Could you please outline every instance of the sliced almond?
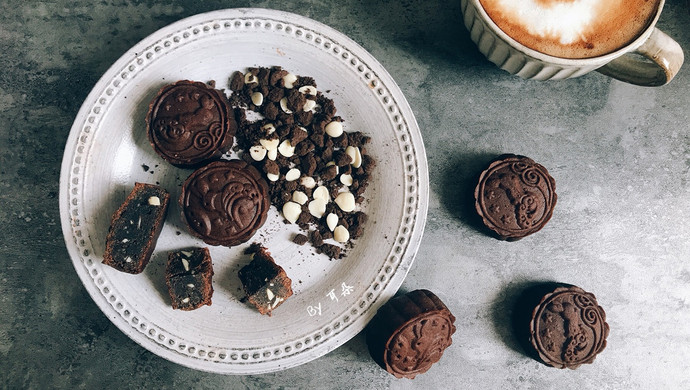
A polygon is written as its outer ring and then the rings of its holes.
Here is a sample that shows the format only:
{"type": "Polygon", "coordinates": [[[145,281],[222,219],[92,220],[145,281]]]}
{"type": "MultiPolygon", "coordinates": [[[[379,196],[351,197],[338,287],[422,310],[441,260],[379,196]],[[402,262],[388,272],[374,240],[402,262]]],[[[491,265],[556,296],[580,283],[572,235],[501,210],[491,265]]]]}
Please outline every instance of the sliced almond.
{"type": "Polygon", "coordinates": [[[283,215],[285,219],[292,223],[295,223],[299,217],[301,213],[301,206],[297,203],[289,201],[284,204],[282,210],[283,215]]]}
{"type": "Polygon", "coordinates": [[[301,178],[300,183],[300,184],[306,188],[311,189],[315,187],[316,186],[316,182],[314,178],[309,176],[305,176],[301,178]]]}
{"type": "Polygon", "coordinates": [[[330,213],[326,218],[326,222],[328,227],[330,231],[334,231],[337,225],[338,221],[338,216],[334,213],[330,213]]]}
{"type": "Polygon", "coordinates": [[[326,186],[320,186],[319,187],[315,189],[312,195],[313,199],[321,199],[326,203],[331,200],[330,199],[330,194],[326,186]]]}
{"type": "Polygon", "coordinates": [[[294,191],[292,195],[292,201],[293,201],[300,204],[301,205],[305,204],[308,200],[308,197],[304,192],[300,191],[294,191]]]}
{"type": "Polygon", "coordinates": [[[293,181],[299,179],[301,172],[296,168],[292,168],[286,173],[285,177],[286,181],[293,181]]]}
{"type": "Polygon", "coordinates": [[[344,174],[340,175],[340,182],[344,185],[349,187],[350,186],[353,184],[353,179],[351,175],[349,174],[344,174]]]}
{"type": "Polygon", "coordinates": [[[325,126],[325,132],[330,136],[335,138],[340,136],[343,132],[343,127],[341,122],[336,120],[337,121],[332,121],[325,126]]]}
{"type": "Polygon", "coordinates": [[[353,194],[349,192],[342,192],[336,197],[335,202],[341,209],[346,212],[350,212],[354,211],[356,204],[355,199],[353,194]]]}
{"type": "Polygon", "coordinates": [[[334,229],[333,233],[333,237],[337,242],[344,243],[348,241],[350,236],[348,231],[343,225],[339,225],[334,229]]]}
{"type": "Polygon", "coordinates": [[[289,73],[282,77],[284,83],[284,87],[290,89],[294,87],[294,83],[297,81],[297,77],[295,74],[289,73]]]}
{"type": "Polygon", "coordinates": [[[278,151],[284,156],[288,158],[293,156],[294,155],[295,147],[291,145],[291,144],[290,140],[284,140],[278,147],[278,151]]]}
{"type": "Polygon", "coordinates": [[[306,85],[301,87],[297,90],[301,93],[306,95],[315,96],[317,95],[317,90],[314,86],[306,85]]]}
{"type": "Polygon", "coordinates": [[[255,145],[249,149],[250,155],[254,161],[262,161],[266,156],[267,152],[266,148],[261,145],[255,145]]]}
{"type": "Polygon", "coordinates": [[[263,94],[260,92],[255,92],[251,94],[251,99],[253,104],[257,106],[261,106],[263,104],[264,98],[263,94]]]}
{"type": "Polygon", "coordinates": [[[315,199],[309,203],[308,206],[311,215],[317,218],[320,218],[325,214],[327,202],[325,200],[321,199],[315,199]]]}
{"type": "Polygon", "coordinates": [[[287,114],[292,114],[292,111],[288,108],[287,103],[287,98],[282,98],[279,103],[282,110],[287,114]]]}

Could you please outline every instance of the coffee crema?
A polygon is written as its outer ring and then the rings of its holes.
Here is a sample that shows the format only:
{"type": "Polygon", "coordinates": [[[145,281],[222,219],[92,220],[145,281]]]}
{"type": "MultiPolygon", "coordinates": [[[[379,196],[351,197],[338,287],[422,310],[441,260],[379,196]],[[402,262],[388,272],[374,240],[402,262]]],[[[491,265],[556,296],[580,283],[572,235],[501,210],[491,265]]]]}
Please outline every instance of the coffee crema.
{"type": "Polygon", "coordinates": [[[638,37],[649,26],[662,0],[480,0],[481,5],[496,25],[508,35],[525,46],[548,55],[565,58],[590,58],[607,54],[625,46],[638,37]]]}

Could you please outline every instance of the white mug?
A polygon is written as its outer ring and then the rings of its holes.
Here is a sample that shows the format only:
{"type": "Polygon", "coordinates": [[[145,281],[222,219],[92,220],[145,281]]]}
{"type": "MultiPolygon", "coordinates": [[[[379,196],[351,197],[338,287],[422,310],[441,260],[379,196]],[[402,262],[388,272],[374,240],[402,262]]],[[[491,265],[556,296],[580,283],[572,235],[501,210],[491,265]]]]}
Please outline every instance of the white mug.
{"type": "Polygon", "coordinates": [[[666,0],[661,0],[655,15],[649,26],[634,40],[626,46],[604,55],[591,58],[573,59],[550,56],[527,47],[506,34],[491,19],[478,0],[461,0],[461,4],[465,25],[469,31],[472,39],[482,54],[503,70],[526,79],[543,80],[559,80],[581,76],[594,70],[606,75],[628,83],[645,86],[659,86],[669,83],[679,70],[684,60],[683,51],[679,44],[655,26],[666,0]]]}

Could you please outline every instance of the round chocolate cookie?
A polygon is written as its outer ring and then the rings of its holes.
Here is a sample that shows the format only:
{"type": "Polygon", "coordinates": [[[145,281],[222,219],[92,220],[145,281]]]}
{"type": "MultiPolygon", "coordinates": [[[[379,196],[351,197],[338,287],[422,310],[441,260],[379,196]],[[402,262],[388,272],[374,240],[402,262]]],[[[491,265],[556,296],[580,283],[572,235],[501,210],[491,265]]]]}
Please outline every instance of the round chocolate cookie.
{"type": "Polygon", "coordinates": [[[592,363],[598,353],[606,347],[606,339],[609,333],[609,326],[606,322],[605,312],[598,304],[594,295],[576,286],[561,286],[544,296],[533,311],[531,320],[529,325],[531,345],[536,351],[540,359],[546,364],[554,367],[575,369],[582,364],[592,363]]]}
{"type": "Polygon", "coordinates": [[[367,342],[371,356],[381,367],[398,378],[404,377],[412,379],[417,375],[425,372],[436,362],[440,360],[444,351],[452,342],[452,336],[456,329],[454,325],[455,318],[439,298],[428,290],[416,290],[404,295],[393,298],[380,309],[367,327],[367,342]]]}
{"type": "Polygon", "coordinates": [[[250,239],[266,220],[270,202],[267,183],[257,169],[241,160],[218,160],[198,169],[189,176],[183,185],[180,202],[184,219],[190,231],[210,245],[235,246],[250,239]]]}
{"type": "Polygon", "coordinates": [[[233,138],[237,129],[237,124],[224,94],[200,82],[182,80],[162,88],[150,104],[146,119],[148,139],[158,155],[175,166],[184,167],[195,167],[210,160],[218,158],[232,146],[233,138]]]}
{"type": "Polygon", "coordinates": [[[557,198],[555,190],[555,181],[549,174],[546,168],[527,157],[507,154],[501,156],[490,164],[488,168],[480,175],[479,182],[475,190],[475,207],[484,224],[495,233],[500,239],[509,240],[517,240],[540,230],[551,218],[557,198]]]}

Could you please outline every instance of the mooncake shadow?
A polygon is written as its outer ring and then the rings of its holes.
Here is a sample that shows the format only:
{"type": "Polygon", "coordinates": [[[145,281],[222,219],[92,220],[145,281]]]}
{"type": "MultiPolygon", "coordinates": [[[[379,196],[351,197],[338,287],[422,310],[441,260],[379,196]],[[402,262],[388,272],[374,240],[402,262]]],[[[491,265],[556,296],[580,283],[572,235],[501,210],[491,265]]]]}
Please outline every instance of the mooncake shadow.
{"type": "Polygon", "coordinates": [[[530,336],[529,325],[534,308],[538,305],[542,297],[556,288],[565,284],[552,281],[534,281],[528,280],[508,284],[499,292],[491,307],[491,317],[495,331],[506,346],[519,353],[539,361],[539,357],[530,342],[530,336]]]}
{"type": "Polygon", "coordinates": [[[440,186],[437,189],[441,199],[441,204],[452,216],[456,217],[463,222],[469,227],[479,232],[486,233],[486,230],[482,223],[481,219],[475,209],[474,191],[481,173],[496,156],[498,154],[492,153],[469,153],[461,155],[442,167],[440,186]]]}

